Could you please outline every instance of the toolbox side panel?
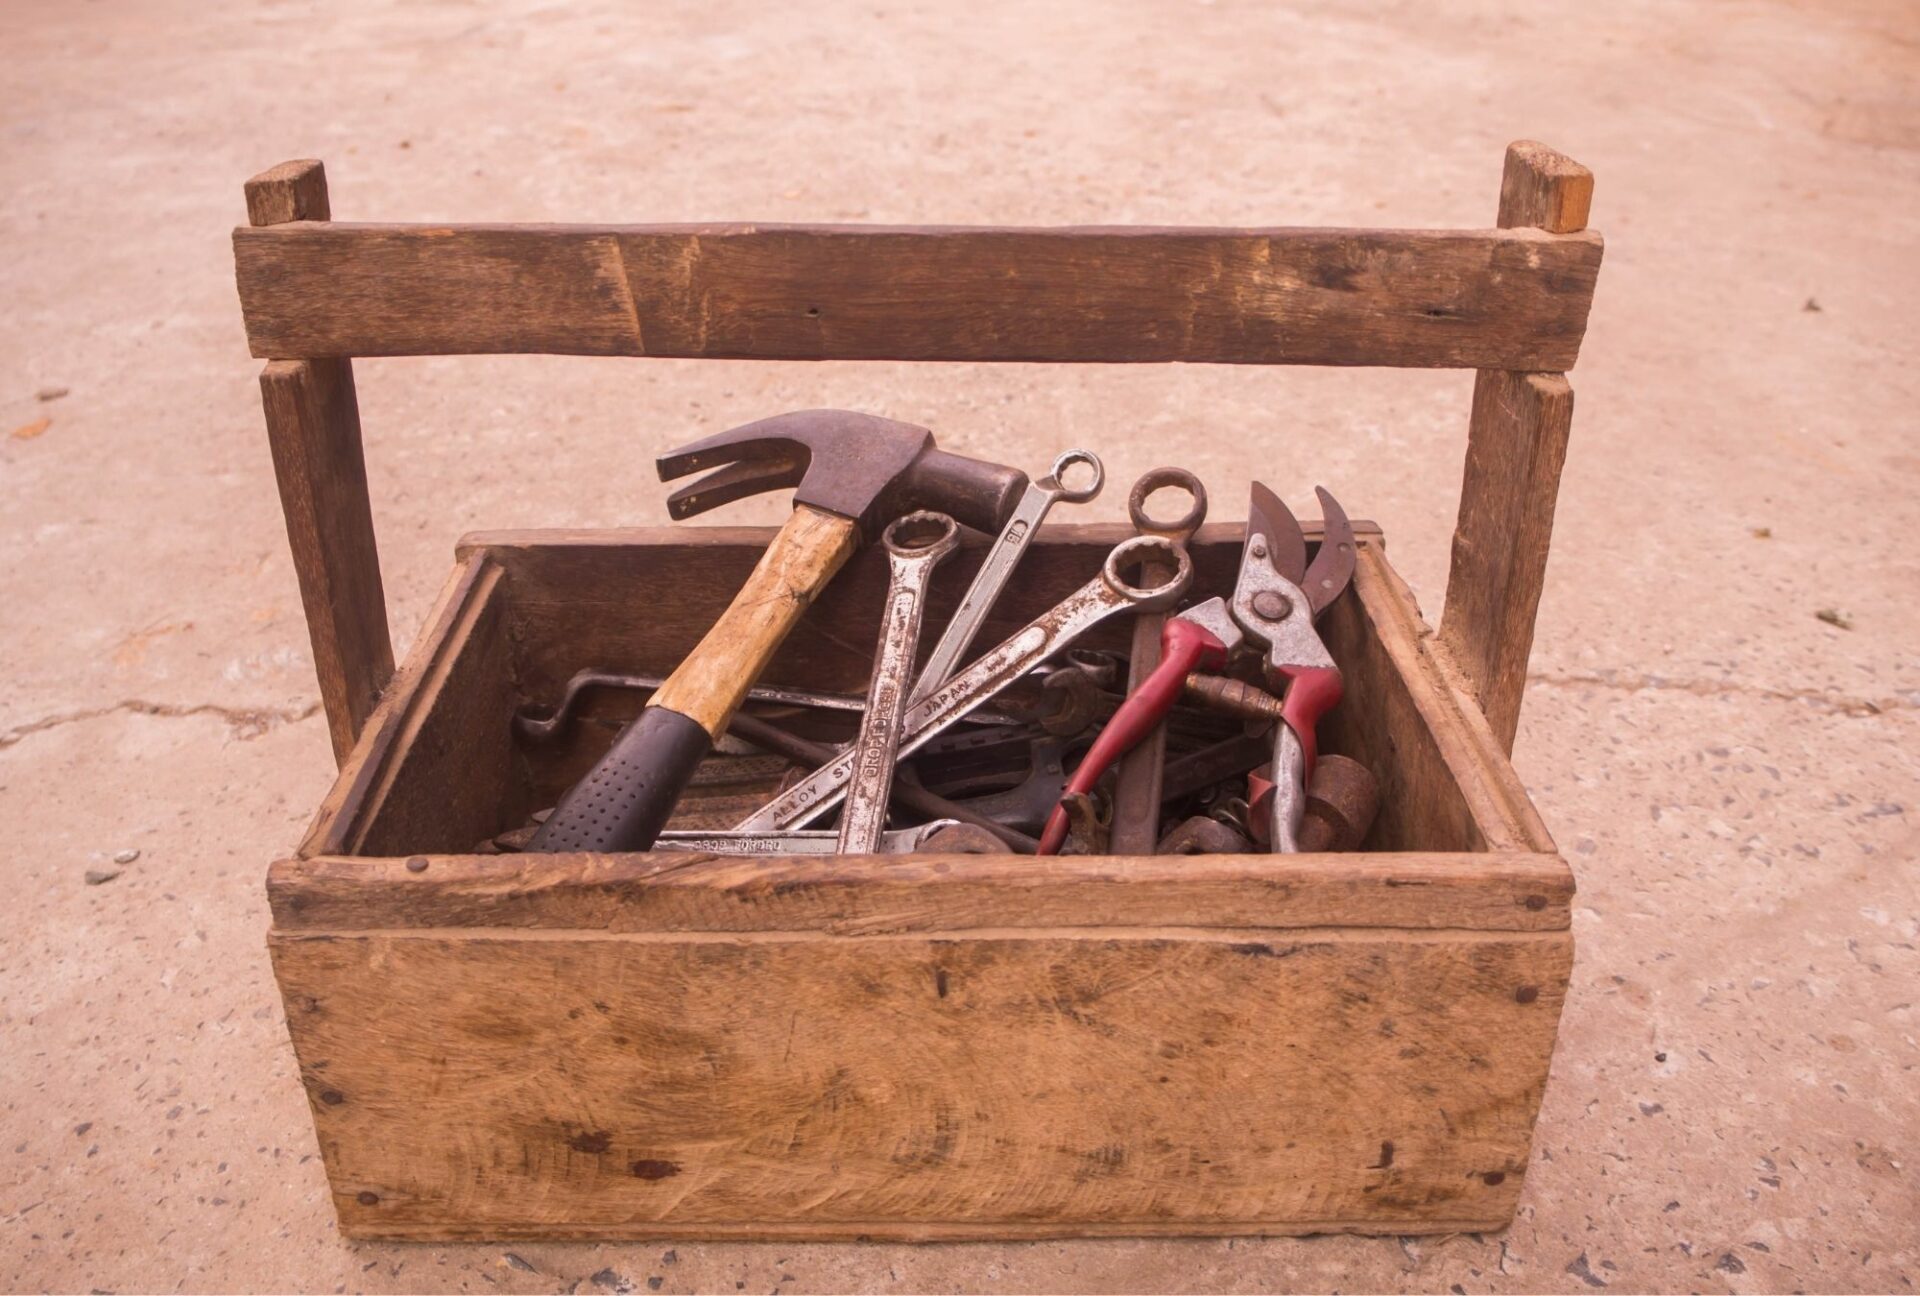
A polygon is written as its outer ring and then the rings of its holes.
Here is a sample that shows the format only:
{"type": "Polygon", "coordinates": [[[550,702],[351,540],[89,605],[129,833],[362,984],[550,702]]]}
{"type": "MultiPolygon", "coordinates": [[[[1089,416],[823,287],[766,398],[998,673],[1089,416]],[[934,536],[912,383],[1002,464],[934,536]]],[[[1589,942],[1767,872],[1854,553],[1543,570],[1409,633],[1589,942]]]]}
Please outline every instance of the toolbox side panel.
{"type": "Polygon", "coordinates": [[[1454,1231],[1504,1226],[1518,1197],[1571,959],[1570,933],[1331,929],[1064,928],[843,937],[812,931],[730,933],[453,930],[275,935],[272,950],[343,1228],[354,1236],[406,1238],[569,1236],[949,1237],[1161,1232],[1454,1231]]]}
{"type": "Polygon", "coordinates": [[[527,813],[525,771],[511,741],[510,723],[516,701],[500,569],[480,562],[458,581],[345,766],[324,814],[328,822],[310,838],[309,850],[345,850],[373,856],[466,850],[527,813]]]}
{"type": "Polygon", "coordinates": [[[1411,593],[1376,544],[1360,544],[1351,596],[1334,602],[1320,628],[1346,679],[1346,697],[1320,723],[1323,750],[1345,754],[1366,764],[1379,781],[1379,811],[1364,846],[1370,851],[1555,851],[1554,843],[1489,727],[1461,683],[1450,674],[1433,651],[1433,638],[1411,593]]]}

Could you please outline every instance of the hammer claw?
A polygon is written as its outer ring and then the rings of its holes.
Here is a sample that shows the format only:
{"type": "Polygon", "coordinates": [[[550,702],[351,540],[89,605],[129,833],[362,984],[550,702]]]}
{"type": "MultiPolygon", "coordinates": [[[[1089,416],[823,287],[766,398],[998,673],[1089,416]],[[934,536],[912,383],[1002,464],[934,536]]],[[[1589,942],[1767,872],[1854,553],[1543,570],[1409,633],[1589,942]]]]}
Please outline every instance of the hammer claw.
{"type": "Polygon", "coordinates": [[[804,462],[748,458],[720,468],[697,481],[681,487],[669,495],[667,503],[670,516],[676,520],[682,520],[749,496],[799,485],[807,468],[804,462]]]}

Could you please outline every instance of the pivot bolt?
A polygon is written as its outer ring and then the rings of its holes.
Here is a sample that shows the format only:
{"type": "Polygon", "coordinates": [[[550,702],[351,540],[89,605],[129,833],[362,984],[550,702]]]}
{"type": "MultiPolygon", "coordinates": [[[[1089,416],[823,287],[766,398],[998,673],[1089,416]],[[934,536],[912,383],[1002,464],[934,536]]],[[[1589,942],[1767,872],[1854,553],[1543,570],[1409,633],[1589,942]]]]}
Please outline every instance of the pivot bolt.
{"type": "Polygon", "coordinates": [[[1285,619],[1291,612],[1291,602],[1286,596],[1276,591],[1268,590],[1257,593],[1252,602],[1253,611],[1264,620],[1277,622],[1285,619]]]}

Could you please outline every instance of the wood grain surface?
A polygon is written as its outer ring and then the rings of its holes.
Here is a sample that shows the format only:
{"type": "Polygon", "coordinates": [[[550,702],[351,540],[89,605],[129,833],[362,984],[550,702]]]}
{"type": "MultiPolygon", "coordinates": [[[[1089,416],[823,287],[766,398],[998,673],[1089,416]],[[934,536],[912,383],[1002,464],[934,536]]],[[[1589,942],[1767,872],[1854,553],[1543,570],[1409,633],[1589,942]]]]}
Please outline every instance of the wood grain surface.
{"type": "Polygon", "coordinates": [[[1565,370],[1577,357],[1602,248],[1599,236],[1526,230],[1423,231],[1100,228],[1056,229],[742,225],[634,227],[293,223],[233,232],[237,276],[251,347],[261,357],[525,352],[726,358],[1268,363],[1565,370]]]}
{"type": "MultiPolygon", "coordinates": [[[[344,762],[395,668],[369,497],[355,387],[349,360],[337,359],[275,360],[262,370],[260,381],[268,438],[312,648],[317,679],[337,764],[344,762]]],[[[318,160],[287,162],[249,180],[244,189],[250,219],[256,227],[328,220],[330,209],[325,173],[318,160]]],[[[303,352],[281,351],[276,356],[301,356],[303,352]]]]}
{"type": "Polygon", "coordinates": [[[864,938],[796,932],[743,935],[464,932],[276,934],[271,948],[344,1232],[367,1237],[700,1236],[723,1224],[747,1236],[964,1236],[983,1225],[1050,1235],[1112,1230],[1304,1232],[1362,1219],[1412,1232],[1496,1227],[1510,1215],[1527,1167],[1529,1139],[1572,953],[1567,934],[1060,928],[864,938]]]}
{"type": "MultiPolygon", "coordinates": [[[[1441,634],[1443,648],[1476,698],[1503,751],[1510,753],[1516,736],[1539,602],[1543,589],[1560,480],[1570,438],[1573,392],[1563,373],[1515,372],[1516,367],[1485,367],[1477,374],[1469,421],[1468,444],[1441,634]]],[[[1594,178],[1588,169],[1542,144],[1519,140],[1507,150],[1498,214],[1500,227],[1537,227],[1565,235],[1583,230],[1591,205],[1594,178]]]]}
{"type": "MultiPolygon", "coordinates": [[[[854,552],[860,540],[857,521],[799,503],[787,521],[760,550],[753,567],[725,608],[648,702],[696,721],[717,742],[729,719],[801,617],[854,552]]],[[[671,615],[672,600],[647,599],[649,615],[671,615]]]]}
{"type": "Polygon", "coordinates": [[[689,855],[427,856],[417,867],[402,859],[331,856],[281,861],[268,874],[275,927],[282,932],[483,927],[534,930],[819,931],[850,935],[969,928],[1172,926],[1221,929],[1350,926],[1423,930],[1550,931],[1568,927],[1572,885],[1564,862],[1549,854],[1404,852],[1311,856],[1086,857],[946,856],[743,859],[689,855]]]}
{"type": "Polygon", "coordinates": [[[1452,545],[1451,568],[1439,637],[1478,700],[1504,751],[1511,752],[1517,732],[1539,603],[1543,592],[1559,481],[1570,437],[1574,393],[1564,375],[1484,371],[1476,375],[1464,491],[1452,545]]]}
{"type": "MultiPolygon", "coordinates": [[[[658,669],[698,637],[772,537],[770,528],[657,528],[621,534],[513,533],[464,540],[456,578],[303,851],[271,869],[272,949],[343,1227],[352,1236],[422,1239],[538,1237],[940,1238],[1355,1231],[1443,1232],[1500,1226],[1516,1202],[1571,957],[1571,879],[1477,713],[1433,659],[1418,611],[1364,523],[1354,592],[1327,621],[1328,641],[1358,681],[1329,736],[1380,767],[1399,802],[1384,833],[1400,853],[1179,858],[865,857],[744,861],[703,856],[465,856],[463,847],[526,810],[532,774],[507,737],[511,707],[535,678],[565,679],[584,632],[635,647],[630,669],[658,669]]],[[[1012,599],[1043,606],[1084,580],[1127,527],[1043,527],[1012,599]]],[[[881,595],[885,566],[860,554],[808,616],[848,617],[881,595]]],[[[1230,583],[1243,528],[1221,523],[1195,537],[1201,588],[1230,583]]],[[[831,641],[796,634],[779,659],[799,669],[854,669],[831,641]]]]}

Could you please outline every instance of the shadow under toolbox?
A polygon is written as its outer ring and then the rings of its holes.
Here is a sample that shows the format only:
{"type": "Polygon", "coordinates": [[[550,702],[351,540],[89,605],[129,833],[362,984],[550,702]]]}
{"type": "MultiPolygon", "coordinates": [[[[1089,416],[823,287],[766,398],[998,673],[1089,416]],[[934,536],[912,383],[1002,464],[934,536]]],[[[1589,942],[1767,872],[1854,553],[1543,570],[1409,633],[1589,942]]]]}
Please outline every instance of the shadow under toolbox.
{"type": "MultiPolygon", "coordinates": [[[[341,774],[296,856],[272,865],[270,948],[343,1230],[354,1236],[411,1239],[549,1237],[950,1238],[1485,1230],[1506,1225],[1518,1199],[1572,961],[1571,876],[1509,764],[1572,400],[1561,370],[1576,356],[1601,250],[1584,225],[1590,176],[1549,149],[1511,148],[1498,229],[1472,232],[335,226],[318,163],[290,163],[248,184],[253,226],[234,235],[242,301],[262,376],[271,441],[341,774]],[[581,725],[551,750],[515,741],[515,711],[556,699],[583,668],[669,673],[726,607],[773,533],[769,529],[684,527],[469,535],[423,636],[393,671],[347,356],[511,351],[686,356],[1375,364],[1479,368],[1445,626],[1434,636],[1386,559],[1378,529],[1360,522],[1353,585],[1319,627],[1348,684],[1320,737],[1378,775],[1380,809],[1362,853],[1037,858],[1018,855],[725,858],[696,854],[482,854],[474,849],[552,802],[606,747],[605,725],[581,725]]],[[[773,658],[768,683],[859,691],[888,574],[883,553],[858,552],[773,658]]],[[[1128,528],[1044,527],[980,639],[990,644],[1086,580],[1128,528]]],[[[1243,526],[1226,522],[1194,536],[1192,599],[1228,592],[1241,554],[1243,526]]],[[[985,540],[934,574],[930,623],[951,612],[985,540]]],[[[1126,647],[1124,620],[1089,635],[1091,647],[1126,647]]]]}

